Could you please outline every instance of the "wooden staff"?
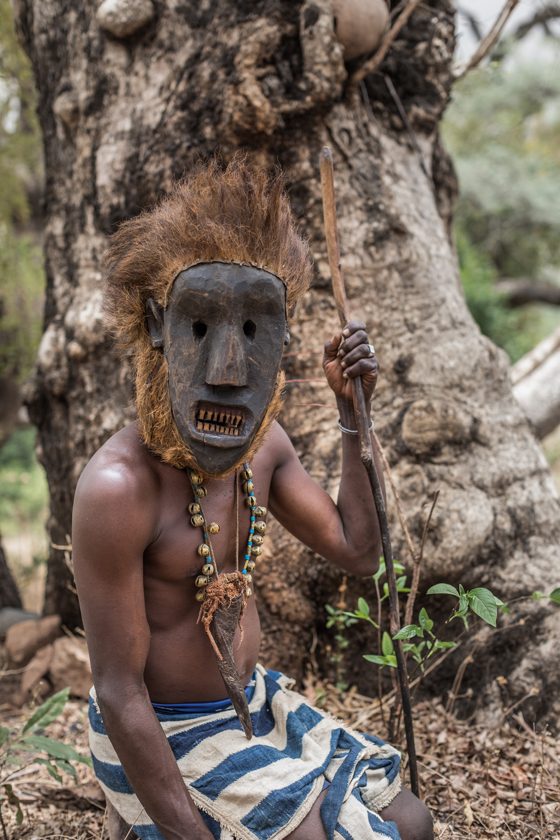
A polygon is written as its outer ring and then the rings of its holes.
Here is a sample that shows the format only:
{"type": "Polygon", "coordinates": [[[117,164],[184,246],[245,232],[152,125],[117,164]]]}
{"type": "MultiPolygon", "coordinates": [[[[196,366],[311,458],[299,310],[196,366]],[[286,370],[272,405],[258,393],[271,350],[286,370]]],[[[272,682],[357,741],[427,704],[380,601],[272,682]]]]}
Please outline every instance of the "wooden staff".
{"type": "MultiPolygon", "coordinates": [[[[361,377],[352,378],[353,400],[360,450],[360,458],[368,475],[379,523],[389,591],[390,623],[391,637],[395,636],[400,628],[397,585],[393,562],[392,551],[384,500],[374,461],[372,437],[369,430],[370,420],[367,410],[361,377]]],[[[323,147],[320,158],[320,168],[325,232],[329,264],[331,273],[333,293],[340,322],[343,327],[348,323],[347,301],[340,263],[334,189],[334,172],[332,154],[329,147],[323,147]]],[[[400,640],[393,640],[404,720],[412,792],[419,797],[419,785],[410,694],[405,660],[400,640]]]]}

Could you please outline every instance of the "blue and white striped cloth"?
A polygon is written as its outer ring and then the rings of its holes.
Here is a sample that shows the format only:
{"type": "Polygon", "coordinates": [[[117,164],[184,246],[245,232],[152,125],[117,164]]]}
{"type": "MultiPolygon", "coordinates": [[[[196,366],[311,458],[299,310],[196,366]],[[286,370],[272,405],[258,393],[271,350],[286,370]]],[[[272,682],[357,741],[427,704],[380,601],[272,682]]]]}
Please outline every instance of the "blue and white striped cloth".
{"type": "MultiPolygon", "coordinates": [[[[256,666],[254,691],[249,704],[254,734],[250,742],[246,739],[232,706],[212,713],[174,715],[157,714],[191,796],[216,840],[280,840],[290,834],[304,819],[321,793],[326,789],[320,814],[329,840],[400,840],[395,823],[383,821],[377,813],[388,805],[400,790],[399,768],[400,758],[396,750],[376,737],[356,733],[307,703],[304,697],[289,689],[293,682],[277,672],[256,666]]],[[[162,836],[143,808],[130,785],[107,734],[92,690],[89,709],[90,743],[95,773],[109,801],[142,840],[163,840],[162,836]]]]}

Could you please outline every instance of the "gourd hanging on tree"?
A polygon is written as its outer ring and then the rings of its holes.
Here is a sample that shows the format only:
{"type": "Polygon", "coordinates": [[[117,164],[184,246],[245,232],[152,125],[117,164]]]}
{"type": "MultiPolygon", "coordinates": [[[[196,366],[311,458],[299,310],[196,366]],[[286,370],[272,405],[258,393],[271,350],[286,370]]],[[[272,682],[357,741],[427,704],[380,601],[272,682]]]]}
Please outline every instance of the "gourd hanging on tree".
{"type": "Polygon", "coordinates": [[[344,48],[344,60],[348,61],[373,51],[379,44],[387,28],[389,20],[389,9],[387,0],[333,0],[333,10],[335,18],[335,31],[338,39],[344,48]]]}

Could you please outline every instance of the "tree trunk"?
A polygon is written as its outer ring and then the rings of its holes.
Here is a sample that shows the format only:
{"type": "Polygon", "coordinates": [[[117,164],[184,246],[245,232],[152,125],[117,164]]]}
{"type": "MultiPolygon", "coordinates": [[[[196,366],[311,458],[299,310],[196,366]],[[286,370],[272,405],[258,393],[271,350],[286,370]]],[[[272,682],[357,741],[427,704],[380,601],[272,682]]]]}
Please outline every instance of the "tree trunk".
{"type": "MultiPolygon", "coordinates": [[[[63,545],[70,531],[71,498],[77,477],[94,450],[130,416],[128,376],[115,359],[101,325],[101,259],[106,237],[120,221],[151,205],[198,157],[220,150],[226,158],[240,146],[267,162],[279,161],[287,175],[293,204],[318,260],[314,285],[296,317],[287,365],[289,379],[319,376],[322,343],[336,327],[322,228],[318,163],[319,148],[327,142],[334,149],[343,268],[353,311],[365,319],[377,347],[382,372],[375,402],[376,422],[416,537],[421,533],[425,502],[436,488],[442,491],[426,550],[425,583],[438,579],[488,584],[505,598],[553,584],[559,533],[559,504],[546,463],[512,394],[505,356],[478,331],[463,302],[449,229],[455,180],[438,135],[438,124],[450,93],[455,14],[450,0],[423,3],[403,30],[380,70],[355,91],[346,88],[348,76],[334,32],[330,0],[154,3],[153,16],[131,35],[118,38],[101,28],[93,1],[75,4],[55,0],[18,0],[18,23],[37,76],[46,159],[47,277],[46,331],[40,348],[31,411],[40,433],[51,492],[51,539],[63,545]],[[413,150],[383,76],[391,77],[416,135],[419,151],[413,150]]],[[[258,582],[265,636],[263,660],[299,674],[313,635],[324,636],[324,604],[336,600],[340,576],[275,528],[273,547],[258,582]]],[[[340,473],[340,447],[335,404],[322,381],[290,384],[283,419],[310,473],[334,493],[340,473]]],[[[560,673],[557,651],[549,654],[542,606],[527,617],[535,626],[522,654],[514,648],[477,671],[492,686],[494,676],[517,670],[518,686],[535,679],[539,687],[560,673]]],[[[79,620],[60,550],[50,556],[46,606],[71,624],[79,620]]],[[[406,560],[400,533],[393,527],[397,555],[406,560]]],[[[354,673],[363,673],[361,650],[354,648],[354,673]]],[[[353,590],[372,596],[370,583],[361,581],[353,590]]],[[[371,687],[375,681],[371,670],[360,679],[371,687]]],[[[147,8],[145,2],[131,0],[122,6],[147,8]]]]}
{"type": "Polygon", "coordinates": [[[9,568],[3,547],[0,541],[0,608],[9,607],[21,608],[22,604],[20,595],[17,586],[9,568]]]}

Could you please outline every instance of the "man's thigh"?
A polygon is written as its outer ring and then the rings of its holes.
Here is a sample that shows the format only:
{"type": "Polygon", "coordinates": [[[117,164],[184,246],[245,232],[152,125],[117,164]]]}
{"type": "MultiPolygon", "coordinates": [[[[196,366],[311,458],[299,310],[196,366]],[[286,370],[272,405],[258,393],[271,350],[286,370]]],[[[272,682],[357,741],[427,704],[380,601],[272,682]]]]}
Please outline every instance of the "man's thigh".
{"type": "MultiPolygon", "coordinates": [[[[407,789],[403,789],[395,798],[391,804],[380,812],[380,817],[386,821],[392,821],[396,823],[403,840],[433,840],[433,830],[431,817],[425,805],[407,789]]],[[[326,834],[320,816],[320,806],[327,791],[323,791],[307,816],[293,833],[289,835],[285,840],[326,840],[326,834]]],[[[352,840],[364,840],[364,838],[352,838],[352,840]]]]}
{"type": "Polygon", "coordinates": [[[402,840],[433,840],[433,822],[430,813],[425,805],[411,791],[403,788],[387,808],[383,809],[380,813],[381,818],[386,821],[392,821],[397,824],[402,840]]]}
{"type": "Polygon", "coordinates": [[[324,790],[319,796],[310,811],[294,832],[287,836],[285,840],[327,840],[320,814],[320,808],[327,790],[324,790]]]}

